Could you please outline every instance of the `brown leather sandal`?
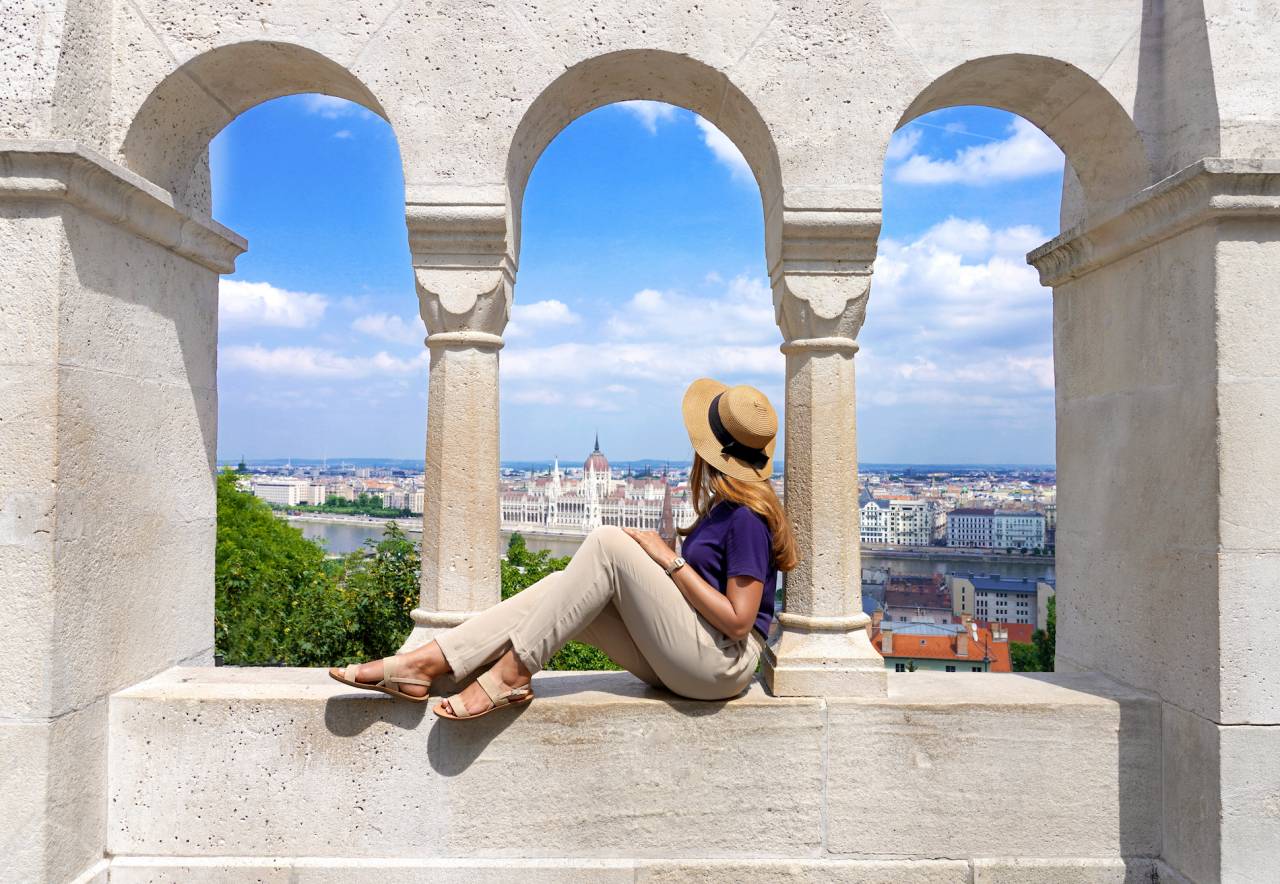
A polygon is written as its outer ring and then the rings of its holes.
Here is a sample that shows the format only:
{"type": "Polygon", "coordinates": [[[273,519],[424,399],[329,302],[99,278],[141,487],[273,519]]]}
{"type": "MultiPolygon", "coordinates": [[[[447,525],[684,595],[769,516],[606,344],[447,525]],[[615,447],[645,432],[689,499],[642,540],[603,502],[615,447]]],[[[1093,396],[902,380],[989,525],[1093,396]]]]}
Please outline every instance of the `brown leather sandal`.
{"type": "Polygon", "coordinates": [[[529,685],[505,691],[491,670],[487,670],[475,680],[488,696],[492,704],[489,708],[477,713],[469,713],[462,699],[462,694],[458,693],[447,698],[448,710],[443,701],[432,710],[440,717],[456,720],[480,718],[503,706],[518,706],[526,704],[535,698],[529,685]]]}
{"type": "Polygon", "coordinates": [[[329,676],[342,683],[353,687],[381,692],[397,698],[417,703],[423,703],[429,701],[431,679],[423,680],[396,676],[401,658],[400,654],[382,659],[383,669],[383,678],[375,683],[356,681],[356,674],[361,664],[351,664],[342,668],[333,667],[328,670],[329,676]],[[393,686],[401,684],[409,684],[423,686],[426,690],[423,696],[419,697],[405,693],[393,686]]]}

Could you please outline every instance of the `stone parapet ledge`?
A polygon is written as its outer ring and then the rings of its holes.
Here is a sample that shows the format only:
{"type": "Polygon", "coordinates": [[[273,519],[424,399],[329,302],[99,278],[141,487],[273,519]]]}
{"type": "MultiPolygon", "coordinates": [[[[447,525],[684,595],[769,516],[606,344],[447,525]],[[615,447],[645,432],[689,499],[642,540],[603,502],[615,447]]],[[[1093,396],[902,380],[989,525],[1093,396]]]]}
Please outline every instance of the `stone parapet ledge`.
{"type": "Polygon", "coordinates": [[[1280,216],[1280,159],[1205,158],[1117,204],[1096,214],[1028,254],[1027,261],[1038,270],[1043,286],[1058,286],[1205,223],[1226,218],[1280,216]]]}
{"type": "Polygon", "coordinates": [[[110,708],[108,849],[114,880],[252,879],[260,873],[286,880],[413,880],[438,873],[442,880],[570,879],[593,880],[825,880],[915,882],[1143,881],[1160,849],[1160,709],[1158,700],[1100,677],[890,673],[887,698],[773,698],[757,684],[723,704],[685,700],[620,673],[541,673],[533,679],[537,699],[525,709],[465,723],[436,719],[428,708],[345,688],[314,670],[178,668],[114,695],[110,708]]]}
{"type": "Polygon", "coordinates": [[[169,192],[88,148],[71,141],[0,140],[0,200],[50,200],[68,203],[102,220],[115,224],[217,273],[233,273],[236,258],[248,248],[247,240],[208,217],[199,217],[177,206],[169,192]]]}

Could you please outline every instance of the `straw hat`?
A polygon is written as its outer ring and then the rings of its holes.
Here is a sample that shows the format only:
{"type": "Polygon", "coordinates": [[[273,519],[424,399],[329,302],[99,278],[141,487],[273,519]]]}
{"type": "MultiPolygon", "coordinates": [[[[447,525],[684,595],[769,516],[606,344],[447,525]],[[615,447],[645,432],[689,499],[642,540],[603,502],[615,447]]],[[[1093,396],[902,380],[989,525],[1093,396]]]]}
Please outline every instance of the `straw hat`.
{"type": "Polygon", "coordinates": [[[733,478],[745,481],[767,481],[773,474],[772,458],[778,426],[777,416],[767,397],[756,388],[747,385],[729,386],[709,378],[703,378],[693,382],[685,393],[682,406],[683,419],[694,449],[707,463],[733,478]]]}

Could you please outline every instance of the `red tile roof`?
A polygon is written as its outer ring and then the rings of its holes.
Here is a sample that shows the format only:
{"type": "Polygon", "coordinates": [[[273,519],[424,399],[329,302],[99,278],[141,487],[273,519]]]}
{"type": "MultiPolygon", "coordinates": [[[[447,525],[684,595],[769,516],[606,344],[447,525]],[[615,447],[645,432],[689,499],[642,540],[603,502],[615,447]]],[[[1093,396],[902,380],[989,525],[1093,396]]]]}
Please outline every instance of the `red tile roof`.
{"type": "MultiPolygon", "coordinates": [[[[985,654],[989,661],[988,672],[1012,672],[1009,643],[993,641],[989,628],[977,628],[977,642],[970,636],[967,655],[961,656],[956,653],[957,635],[918,635],[907,633],[894,633],[893,648],[886,658],[896,660],[943,660],[961,664],[981,665],[985,654]]],[[[874,629],[871,636],[873,646],[880,652],[882,634],[880,629],[874,629]]]]}

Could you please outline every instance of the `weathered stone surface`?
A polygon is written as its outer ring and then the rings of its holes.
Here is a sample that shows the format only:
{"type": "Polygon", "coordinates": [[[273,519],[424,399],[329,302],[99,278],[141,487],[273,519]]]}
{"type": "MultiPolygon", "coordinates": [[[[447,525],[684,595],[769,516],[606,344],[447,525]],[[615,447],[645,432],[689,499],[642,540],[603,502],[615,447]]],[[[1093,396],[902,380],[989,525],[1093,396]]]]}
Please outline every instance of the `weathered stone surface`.
{"type": "Polygon", "coordinates": [[[1164,707],[1163,763],[1165,788],[1164,858],[1174,870],[1192,881],[1246,882],[1259,879],[1258,872],[1270,866],[1280,854],[1280,768],[1274,762],[1280,747],[1280,729],[1273,726],[1220,725],[1167,703],[1164,707]]]}
{"type": "Polygon", "coordinates": [[[70,881],[102,857],[106,817],[105,793],[107,754],[106,701],[52,719],[6,720],[0,726],[0,787],[5,799],[0,805],[0,855],[6,857],[0,880],[17,882],[46,881],[70,881]]]}
{"type": "Polygon", "coordinates": [[[758,859],[749,861],[715,860],[645,864],[638,864],[635,881],[647,884],[682,884],[686,882],[710,882],[734,881],[749,884],[798,884],[802,882],[821,881],[836,884],[970,884],[969,863],[955,860],[855,861],[835,859],[791,860],[758,859]]]}
{"type": "MultiPolygon", "coordinates": [[[[1057,768],[1020,769],[1062,808],[1075,807],[1063,779],[1073,773],[1099,801],[1071,816],[1018,819],[1054,825],[1054,834],[936,827],[928,857],[962,843],[980,876],[1115,874],[1117,855],[1166,853],[1158,873],[1202,881],[1259,879],[1272,871],[1275,784],[1264,766],[1280,714],[1273,616],[1280,538],[1269,504],[1280,491],[1280,355],[1275,285],[1280,204],[1274,3],[1116,3],[1111,0],[995,0],[980,4],[806,0],[790,3],[592,2],[204,2],[17,0],[0,23],[0,134],[26,141],[0,145],[0,514],[0,582],[9,593],[0,622],[0,667],[41,659],[38,676],[5,692],[0,740],[59,746],[61,774],[14,783],[24,840],[11,868],[47,878],[101,877],[90,848],[102,799],[101,730],[70,727],[110,691],[209,652],[217,278],[244,243],[183,207],[209,207],[208,142],[235,114],[278,95],[313,91],[351,99],[389,118],[401,144],[411,242],[425,207],[445,208],[435,245],[466,242],[481,215],[493,250],[414,248],[428,323],[435,340],[429,451],[439,451],[420,626],[445,624],[495,597],[496,501],[484,500],[496,459],[498,346],[518,259],[522,188],[542,148],[575,116],[616,99],[668,100],[705,116],[736,142],[762,190],[767,261],[786,338],[811,349],[789,354],[788,487],[808,564],[794,579],[769,671],[779,693],[884,693],[858,621],[852,345],[869,299],[862,285],[876,254],[870,228],[878,223],[884,152],[894,128],[924,112],[960,102],[1002,106],[1039,124],[1067,151],[1070,232],[1033,257],[1055,290],[1059,489],[1059,670],[1103,671],[1166,701],[1164,731],[1142,702],[1102,692],[1093,702],[1022,694],[973,700],[967,717],[916,681],[854,715],[856,705],[728,706],[715,717],[730,735],[748,734],[747,720],[837,730],[922,753],[893,759],[909,783],[925,758],[958,795],[963,775],[1002,770],[992,729],[1014,723],[1027,758],[1077,732],[1085,750],[1057,768]],[[1151,783],[1125,775],[1151,766],[1124,753],[1163,739],[1165,813],[1163,846],[1150,838],[1151,783]],[[57,860],[49,822],[79,814],[91,822],[57,860]],[[500,282],[475,289],[476,254],[500,255],[500,282]],[[70,139],[126,164],[134,175],[49,138],[70,139]],[[945,725],[959,730],[947,752],[920,750],[945,725]],[[467,453],[477,468],[452,485],[444,479],[467,453]],[[62,151],[43,173],[32,173],[32,154],[62,151]],[[1105,745],[1118,752],[1115,782],[1105,777],[1105,745]]],[[[377,758],[388,744],[407,759],[413,734],[403,711],[343,699],[335,722],[368,724],[355,760],[317,732],[334,784],[354,770],[387,790],[355,797],[419,807],[437,793],[460,798],[429,838],[433,850],[469,850],[476,788],[511,789],[487,761],[528,762],[508,725],[470,765],[442,729],[429,731],[458,773],[394,782],[377,758]]],[[[565,779],[560,716],[584,715],[623,745],[658,751],[686,738],[713,772],[730,768],[680,714],[564,700],[521,715],[544,735],[529,758],[555,769],[552,798],[569,808],[558,782],[590,787],[586,767],[565,779]]],[[[261,770],[298,769],[298,790],[311,774],[301,748],[279,769],[283,711],[302,703],[269,694],[226,730],[255,746],[261,770]]],[[[607,849],[619,850],[634,829],[648,848],[694,852],[686,826],[637,812],[609,816],[607,849]]],[[[846,827],[864,810],[844,804],[829,833],[844,855],[896,856],[902,840],[879,824],[880,855],[846,827]]],[[[776,829],[792,851],[818,851],[822,826],[802,801],[776,829]]],[[[216,848],[297,854],[289,834],[265,827],[216,848]]],[[[587,756],[609,776],[632,786],[645,758],[587,756]]],[[[673,754],[663,770],[693,781],[708,813],[712,785],[673,754]]],[[[181,831],[154,817],[146,837],[177,855],[181,831]]],[[[880,875],[805,854],[816,875],[880,875]]],[[[359,824],[362,856],[373,857],[387,842],[359,824]]],[[[548,850],[587,836],[546,826],[548,850]]],[[[288,874],[344,874],[303,862],[288,874]]],[[[273,787],[232,764],[246,784],[273,787]]],[[[671,796],[647,782],[657,804],[671,796]]]]}
{"type": "Polygon", "coordinates": [[[364,856],[647,857],[813,853],[820,842],[823,725],[821,701],[769,699],[758,687],[728,703],[699,703],[650,689],[629,675],[540,674],[533,684],[540,698],[517,715],[489,717],[468,725],[436,719],[427,709],[344,688],[314,670],[238,670],[176,669],[116,695],[112,701],[110,851],[117,855],[209,856],[234,851],[242,855],[364,856]],[[743,838],[743,820],[749,804],[753,835],[743,838]],[[763,780],[788,786],[757,792],[763,780]]]}
{"type": "Polygon", "coordinates": [[[972,884],[1150,884],[1154,881],[1152,860],[1138,859],[1127,861],[1115,859],[1080,859],[1076,860],[1044,859],[984,859],[973,861],[972,884]]]}
{"type": "Polygon", "coordinates": [[[957,865],[921,863],[943,852],[954,858],[989,856],[1113,859],[1154,854],[1159,844],[1158,702],[1095,676],[1046,678],[918,673],[892,676],[886,700],[770,698],[758,685],[728,703],[697,703],[651,689],[626,674],[542,673],[534,680],[539,699],[520,714],[462,725],[435,719],[428,710],[345,689],[312,670],[173,669],[112,698],[110,850],[117,857],[198,857],[213,863],[234,844],[238,855],[350,858],[516,857],[644,859],[642,874],[662,880],[733,873],[770,855],[778,861],[750,874],[802,877],[820,871],[848,881],[955,881],[957,865]],[[952,806],[977,795],[991,813],[957,823],[952,806]],[[886,815],[865,800],[867,794],[892,796],[896,812],[886,815]],[[526,833],[515,842],[494,837],[510,826],[526,833]],[[484,815],[467,811],[476,801],[486,804],[484,815]],[[755,822],[744,839],[743,815],[755,822]]]}
{"type": "Polygon", "coordinates": [[[821,881],[837,884],[970,884],[970,864],[959,861],[857,861],[822,859],[806,860],[694,860],[682,861],[558,859],[474,859],[360,860],[339,858],[275,860],[215,856],[209,859],[115,858],[110,867],[112,884],[212,884],[216,882],[254,882],[258,884],[424,884],[469,884],[473,882],[500,884],[517,879],[535,884],[566,881],[604,884],[630,882],[718,882],[728,880],[763,884],[821,881]]]}
{"type": "Polygon", "coordinates": [[[1118,857],[1157,854],[1160,843],[1159,701],[1096,676],[1047,678],[1016,675],[919,672],[891,677],[888,700],[828,699],[828,848],[832,853],[864,857],[897,856],[1118,857]],[[985,809],[981,814],[957,814],[957,808],[977,802],[985,809]]]}

